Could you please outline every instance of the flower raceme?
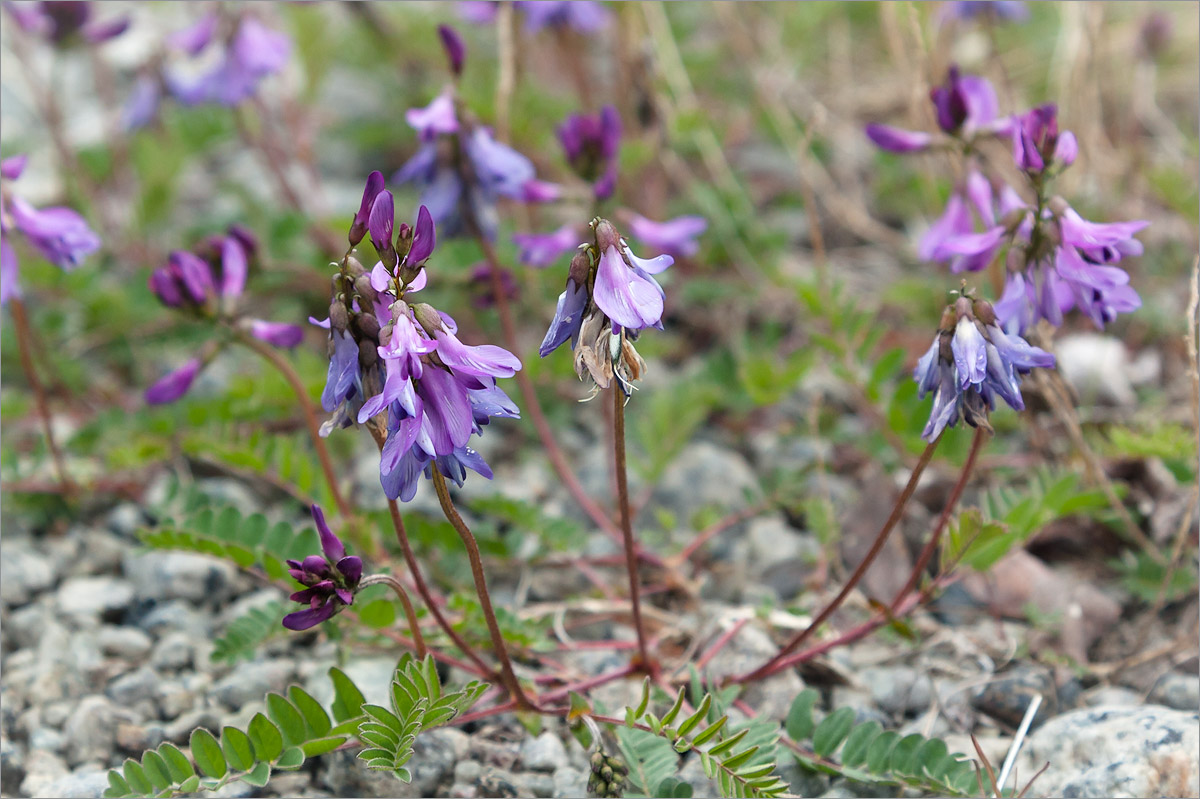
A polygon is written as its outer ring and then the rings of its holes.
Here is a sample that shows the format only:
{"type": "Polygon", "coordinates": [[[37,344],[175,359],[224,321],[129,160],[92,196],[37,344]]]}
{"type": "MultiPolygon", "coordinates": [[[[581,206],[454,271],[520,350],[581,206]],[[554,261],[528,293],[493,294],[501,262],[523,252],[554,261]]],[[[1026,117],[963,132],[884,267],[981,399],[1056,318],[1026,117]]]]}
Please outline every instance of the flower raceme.
{"type": "Polygon", "coordinates": [[[954,427],[961,418],[972,426],[991,430],[988,418],[998,396],[1014,409],[1023,411],[1024,403],[1020,391],[1021,377],[1035,367],[1050,368],[1055,365],[1055,356],[1029,344],[1018,335],[1006,333],[997,323],[996,313],[990,303],[963,295],[946,309],[931,347],[922,357],[914,371],[920,399],[932,391],[933,403],[930,418],[922,433],[922,439],[932,443],[948,427],[954,427]]]}
{"type": "Polygon", "coordinates": [[[672,266],[673,258],[667,254],[644,260],[636,256],[610,221],[597,218],[592,221],[593,241],[581,246],[571,262],[565,291],[559,297],[555,314],[539,351],[544,358],[568,340],[575,353],[576,371],[580,378],[590,375],[594,384],[593,393],[609,386],[614,377],[627,396],[632,390],[632,380],[639,378],[646,366],[632,345],[641,330],[651,327],[661,329],[665,294],[653,276],[672,266]]]}
{"type": "MultiPolygon", "coordinates": [[[[18,277],[18,260],[10,238],[16,233],[48,261],[68,272],[79,266],[87,256],[99,249],[101,241],[82,216],[73,210],[65,207],[36,208],[20,197],[9,193],[5,185],[0,190],[0,305],[6,304],[10,298],[20,298],[21,292],[18,277]]],[[[27,159],[23,154],[0,161],[0,175],[5,182],[17,180],[23,172],[27,159]]]]}
{"type": "Polygon", "coordinates": [[[305,588],[290,595],[290,600],[308,605],[307,609],[287,614],[283,620],[283,627],[295,631],[306,630],[331,618],[352,603],[363,576],[363,562],[358,556],[346,555],[345,544],[329,529],[320,506],[313,504],[311,511],[321,541],[322,555],[310,555],[301,560],[286,560],[290,575],[305,588]]]}
{"type": "MultiPolygon", "coordinates": [[[[961,141],[969,158],[965,178],[952,192],[942,215],[920,239],[916,253],[923,259],[948,264],[954,273],[986,270],[1007,248],[1005,290],[994,308],[1002,328],[1010,334],[1023,334],[1041,319],[1061,326],[1064,314],[1074,308],[1088,316],[1099,329],[1142,304],[1125,270],[1117,265],[1124,257],[1141,255],[1142,245],[1132,236],[1148,225],[1147,221],[1096,223],[1082,218],[1063,198],[1048,196],[1047,187],[1052,179],[1075,162],[1079,148],[1074,134],[1059,127],[1055,105],[1046,104],[1000,121],[995,118],[995,93],[984,79],[962,76],[952,69],[947,84],[931,92],[941,128],[961,141]],[[1029,204],[1009,185],[1001,184],[998,191],[974,164],[972,131],[1011,139],[1012,158],[1038,199],[1029,204]]],[[[867,133],[881,148],[904,153],[930,145],[931,136],[868,125],[867,133]]]]}
{"type": "Polygon", "coordinates": [[[421,206],[414,228],[401,224],[395,237],[392,193],[380,189],[382,176],[371,175],[364,198],[369,236],[380,259],[373,269],[348,280],[355,270],[348,255],[336,279],[329,323],[333,345],[328,382],[323,400],[340,424],[364,423],[385,434],[380,465],[381,484],[389,498],[407,501],[414,497],[420,477],[435,468],[461,486],[469,469],[489,478],[492,470],[468,442],[494,417],[519,418],[518,408],[496,384],[497,379],[511,377],[522,367],[520,361],[505,349],[492,345],[466,345],[458,337],[455,319],[412,297],[427,284],[425,266],[435,247],[434,220],[427,207],[421,206]]]}
{"type": "Polygon", "coordinates": [[[97,45],[119,36],[127,30],[130,24],[129,17],[117,17],[105,20],[94,20],[91,13],[97,5],[87,2],[65,2],[50,0],[38,2],[13,2],[9,0],[3,4],[20,29],[26,33],[45,37],[56,46],[64,47],[80,42],[97,45]]]}
{"type": "MultiPolygon", "coordinates": [[[[257,242],[250,231],[235,224],[225,235],[208,237],[194,252],[181,250],[171,252],[165,265],[153,271],[147,281],[150,289],[164,305],[199,318],[211,319],[239,328],[255,338],[277,347],[290,349],[298,345],[303,337],[303,330],[298,325],[267,321],[242,315],[239,306],[245,287],[249,268],[257,249],[257,242]]],[[[161,404],[176,401],[188,391],[205,363],[216,354],[217,348],[210,345],[201,354],[160,379],[144,393],[149,404],[161,404]]]]}

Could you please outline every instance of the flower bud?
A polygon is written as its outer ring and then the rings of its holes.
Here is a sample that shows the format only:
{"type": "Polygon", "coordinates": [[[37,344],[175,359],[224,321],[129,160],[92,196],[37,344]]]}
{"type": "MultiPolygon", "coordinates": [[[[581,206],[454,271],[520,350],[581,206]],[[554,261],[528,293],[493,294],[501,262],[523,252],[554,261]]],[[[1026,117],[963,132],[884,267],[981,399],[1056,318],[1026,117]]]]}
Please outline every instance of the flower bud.
{"type": "Polygon", "coordinates": [[[331,329],[340,332],[346,332],[349,322],[349,313],[344,303],[340,301],[336,300],[331,303],[329,313],[329,317],[331,329]]]}
{"type": "Polygon", "coordinates": [[[359,342],[359,363],[365,369],[369,369],[378,360],[377,343],[365,339],[359,342]]]}
{"type": "Polygon", "coordinates": [[[1048,207],[1054,216],[1059,217],[1063,216],[1070,207],[1066,200],[1059,195],[1055,195],[1048,201],[1048,207]]]}
{"type": "Polygon", "coordinates": [[[976,319],[984,325],[992,325],[996,323],[996,314],[991,303],[985,300],[980,299],[976,299],[973,304],[973,311],[976,319]]]}
{"type": "Polygon", "coordinates": [[[367,271],[360,261],[352,256],[347,256],[345,260],[344,270],[347,275],[353,280],[366,273],[367,271]]]}
{"type": "Polygon", "coordinates": [[[361,313],[354,317],[353,323],[356,333],[362,339],[367,339],[379,342],[380,326],[376,317],[370,313],[361,313]]]}
{"type": "Polygon", "coordinates": [[[578,286],[587,286],[591,267],[590,259],[587,253],[583,251],[578,251],[572,258],[569,268],[569,274],[568,278],[578,286]]]}
{"type": "Polygon", "coordinates": [[[440,315],[432,306],[424,303],[416,303],[411,306],[414,318],[430,338],[434,337],[436,332],[444,330],[444,325],[440,315]]]}
{"type": "Polygon", "coordinates": [[[597,218],[593,223],[593,227],[595,235],[596,247],[599,253],[603,254],[611,247],[619,247],[620,239],[620,235],[613,224],[605,219],[597,218]]]}
{"type": "Polygon", "coordinates": [[[373,305],[378,295],[371,283],[369,274],[363,274],[354,279],[354,290],[362,299],[373,305]]]}

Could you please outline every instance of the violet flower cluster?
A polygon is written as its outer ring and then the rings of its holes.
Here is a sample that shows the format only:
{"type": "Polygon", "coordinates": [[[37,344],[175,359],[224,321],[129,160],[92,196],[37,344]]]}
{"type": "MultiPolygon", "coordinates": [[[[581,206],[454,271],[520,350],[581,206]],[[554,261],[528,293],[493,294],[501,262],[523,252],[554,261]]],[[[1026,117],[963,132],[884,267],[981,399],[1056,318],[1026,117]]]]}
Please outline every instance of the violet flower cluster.
{"type": "MultiPolygon", "coordinates": [[[[256,252],[257,244],[253,234],[236,224],[225,235],[208,237],[195,252],[180,250],[171,252],[165,265],[153,271],[148,280],[150,289],[164,305],[201,318],[213,319],[238,328],[260,340],[279,348],[293,348],[303,340],[303,328],[292,324],[266,321],[241,315],[238,307],[246,285],[249,264],[256,252]]],[[[202,352],[162,378],[145,391],[145,401],[151,404],[162,404],[176,401],[186,394],[205,364],[216,354],[216,348],[209,344],[202,352]]]]}
{"type": "MultiPolygon", "coordinates": [[[[594,33],[604,29],[610,22],[611,14],[602,3],[591,0],[516,0],[513,4],[515,9],[523,15],[525,31],[535,33],[545,28],[570,29],[582,34],[594,33]]],[[[486,0],[462,0],[458,5],[460,15],[464,20],[479,24],[489,24],[494,21],[497,11],[497,3],[486,0]]]]}
{"type": "Polygon", "coordinates": [[[917,251],[920,258],[946,263],[954,273],[980,271],[997,262],[1007,247],[1004,293],[994,308],[1003,327],[1010,333],[1024,333],[1042,319],[1057,327],[1066,312],[1077,308],[1101,328],[1121,314],[1137,309],[1142,303],[1125,270],[1117,265],[1123,258],[1142,254],[1142,244],[1132,237],[1149,223],[1144,221],[1097,223],[1082,218],[1063,198],[1047,193],[1051,180],[1074,162],[1078,153],[1077,138],[1069,131],[1059,129],[1055,105],[1046,104],[1017,115],[998,117],[995,91],[986,80],[951,70],[946,84],[930,92],[942,136],[920,131],[907,131],[883,125],[867,125],[866,133],[881,149],[904,153],[951,145],[960,146],[969,158],[965,177],[953,190],[942,215],[921,238],[917,251]],[[1011,185],[994,183],[980,171],[973,158],[974,150],[987,138],[1010,140],[1013,163],[1026,177],[1035,199],[1028,203],[1011,185]]]}
{"type": "Polygon", "coordinates": [[[377,171],[368,180],[359,211],[352,224],[349,238],[352,248],[368,233],[380,259],[369,272],[348,254],[335,278],[329,321],[316,323],[330,328],[330,367],[322,403],[334,416],[323,431],[358,422],[386,432],[380,463],[381,484],[389,498],[407,501],[414,497],[421,474],[431,477],[433,468],[462,486],[467,468],[491,479],[491,469],[469,443],[493,417],[519,418],[519,409],[496,384],[496,379],[511,377],[522,367],[517,357],[497,345],[466,345],[457,338],[457,324],[448,314],[412,299],[427,283],[425,266],[435,247],[435,224],[427,207],[421,207],[414,227],[394,225],[394,200],[377,171]]]}
{"type": "Polygon", "coordinates": [[[305,610],[293,612],[284,617],[283,626],[289,630],[300,631],[313,627],[331,618],[352,603],[362,578],[364,567],[360,557],[346,554],[344,543],[329,529],[320,506],[313,504],[311,511],[320,538],[323,554],[306,556],[302,561],[286,560],[290,575],[304,586],[302,590],[292,593],[289,599],[309,606],[305,610]]]}
{"type": "Polygon", "coordinates": [[[185,106],[212,104],[234,107],[253,96],[264,79],[281,71],[286,66],[291,50],[291,40],[284,34],[269,28],[250,13],[234,18],[213,9],[194,24],[166,37],[167,50],[176,57],[157,74],[142,76],[136,83],[124,110],[126,126],[132,129],[147,125],[156,118],[164,91],[185,106]],[[219,51],[214,61],[212,51],[219,51]]]}
{"type": "Polygon", "coordinates": [[[597,218],[592,221],[593,241],[582,245],[571,261],[565,290],[559,297],[554,317],[538,352],[543,358],[568,341],[575,354],[575,368],[580,380],[589,375],[593,383],[592,395],[609,386],[614,378],[627,397],[633,391],[632,380],[638,379],[645,370],[645,364],[633,345],[641,330],[651,327],[662,329],[665,294],[653,276],[673,265],[674,258],[664,254],[651,259],[636,257],[610,221],[597,218]]]}
{"type": "MultiPolygon", "coordinates": [[[[611,199],[617,187],[619,149],[622,132],[617,109],[609,104],[596,115],[576,114],[568,116],[558,129],[558,137],[569,165],[578,176],[589,183],[595,200],[599,202],[611,199]]],[[[700,249],[696,238],[707,229],[707,221],[701,216],[685,216],[662,222],[657,222],[627,209],[619,209],[618,214],[632,237],[660,253],[666,253],[678,257],[690,257],[700,249]]],[[[573,248],[584,233],[582,225],[567,223],[553,232],[542,234],[524,233],[514,234],[513,239],[519,249],[518,259],[527,265],[542,268],[552,265],[573,248]]]]}
{"type": "MultiPolygon", "coordinates": [[[[80,214],[69,208],[59,206],[38,209],[19,196],[10,193],[7,185],[0,184],[0,305],[6,305],[11,298],[21,298],[21,291],[18,276],[18,260],[12,244],[13,233],[17,234],[48,261],[68,272],[79,266],[87,256],[99,249],[102,241],[80,214]]],[[[7,183],[20,177],[26,165],[27,156],[17,155],[0,161],[0,177],[7,183]]]]}
{"type": "Polygon", "coordinates": [[[89,2],[54,0],[42,0],[38,2],[14,2],[10,0],[3,3],[5,9],[23,32],[43,37],[56,46],[69,46],[78,42],[82,42],[93,45],[103,43],[120,35],[128,29],[130,21],[126,15],[107,19],[94,19],[92,13],[97,4],[89,2]]]}
{"type": "Polygon", "coordinates": [[[988,417],[998,396],[1015,410],[1024,410],[1024,403],[1020,391],[1021,377],[1035,367],[1050,368],[1055,365],[1055,356],[1027,343],[1020,335],[1005,332],[998,323],[997,314],[990,303],[963,295],[945,310],[932,345],[919,362],[914,372],[920,399],[932,391],[933,405],[930,417],[922,433],[922,440],[934,442],[947,427],[953,427],[963,418],[970,426],[991,429],[988,417]]]}

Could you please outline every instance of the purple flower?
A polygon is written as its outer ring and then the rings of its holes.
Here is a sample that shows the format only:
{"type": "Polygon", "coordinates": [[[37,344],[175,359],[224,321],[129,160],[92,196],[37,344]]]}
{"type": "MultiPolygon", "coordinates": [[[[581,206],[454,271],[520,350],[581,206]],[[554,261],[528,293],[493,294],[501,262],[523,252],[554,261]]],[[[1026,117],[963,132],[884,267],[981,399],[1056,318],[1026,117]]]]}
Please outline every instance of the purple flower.
{"type": "Polygon", "coordinates": [[[219,22],[219,17],[217,13],[211,12],[204,15],[200,20],[188,27],[167,35],[164,40],[168,46],[181,51],[191,56],[197,56],[209,45],[217,29],[219,22]]]}
{"type": "Polygon", "coordinates": [[[421,140],[427,142],[436,139],[439,135],[457,133],[459,126],[452,94],[447,91],[439,95],[425,108],[412,108],[405,112],[405,118],[408,124],[417,131],[421,140]]]}
{"type": "Polygon", "coordinates": [[[173,402],[181,398],[190,388],[202,366],[201,360],[193,357],[182,366],[162,378],[147,389],[144,396],[145,400],[148,404],[163,404],[173,402]]]}
{"type": "Polygon", "coordinates": [[[116,37],[128,29],[130,22],[127,17],[98,21],[91,19],[92,3],[61,0],[44,0],[37,3],[5,2],[4,6],[18,26],[25,32],[46,37],[56,45],[68,45],[80,40],[93,44],[99,44],[116,37]]]}
{"type": "Polygon", "coordinates": [[[517,0],[515,6],[525,15],[525,30],[532,33],[547,27],[571,28],[582,34],[594,33],[605,28],[610,20],[610,13],[601,3],[590,0],[517,0]]]}
{"type": "Polygon", "coordinates": [[[924,235],[918,245],[918,256],[927,260],[949,262],[952,272],[976,271],[986,268],[998,251],[1008,230],[1006,221],[1011,211],[1025,208],[1024,204],[1010,187],[1003,187],[997,209],[991,184],[979,172],[972,170],[964,183],[950,197],[943,215],[924,235]],[[978,222],[979,231],[972,215],[972,209],[978,222]]]}
{"type": "Polygon", "coordinates": [[[298,346],[303,340],[304,333],[302,328],[293,324],[252,319],[250,323],[250,333],[256,338],[277,347],[288,349],[298,346]]]}
{"type": "Polygon", "coordinates": [[[518,259],[524,264],[539,268],[547,267],[555,263],[565,254],[574,249],[578,242],[580,233],[576,225],[566,224],[554,232],[545,234],[514,234],[512,240],[519,247],[518,259]]]}
{"type": "Polygon", "coordinates": [[[477,178],[486,193],[515,198],[523,197],[526,184],[535,178],[535,170],[529,159],[493,138],[489,130],[483,127],[476,127],[465,142],[465,149],[474,167],[477,178]]]}
{"type": "Polygon", "coordinates": [[[50,262],[67,271],[71,271],[82,263],[84,258],[99,249],[101,241],[98,235],[92,231],[83,217],[72,209],[61,207],[36,209],[22,198],[13,196],[11,200],[11,211],[14,227],[24,235],[28,242],[50,262]]]}
{"type": "Polygon", "coordinates": [[[0,305],[6,305],[10,298],[21,296],[17,275],[18,261],[6,235],[0,234],[0,305]]]}
{"type": "Polygon", "coordinates": [[[19,154],[0,161],[0,177],[9,180],[15,180],[19,178],[23,172],[28,160],[27,154],[19,154]]]}
{"type": "Polygon", "coordinates": [[[466,48],[461,38],[453,28],[447,25],[438,25],[438,33],[447,56],[452,72],[456,77],[461,75],[466,53],[466,48]]]}
{"type": "Polygon", "coordinates": [[[929,350],[920,359],[914,372],[920,399],[932,391],[933,401],[930,417],[922,433],[922,439],[932,442],[948,427],[954,427],[961,417],[971,426],[981,426],[989,429],[988,412],[995,407],[995,396],[999,397],[1016,410],[1023,410],[1024,404],[1020,392],[1021,376],[1036,368],[1052,368],[1055,364],[1054,356],[1030,344],[1018,335],[1007,333],[998,326],[992,306],[984,301],[963,297],[946,310],[939,330],[929,350]]]}
{"type": "MultiPolygon", "coordinates": [[[[250,15],[242,19],[232,40],[213,67],[195,77],[185,77],[173,72],[167,73],[165,80],[173,95],[185,105],[212,103],[233,107],[252,96],[263,79],[282,70],[290,57],[291,43],[286,35],[269,29],[250,15]]],[[[213,38],[207,18],[196,25],[177,34],[176,43],[178,47],[193,56],[197,56],[207,49],[213,38]]]]}
{"type": "Polygon", "coordinates": [[[615,188],[618,155],[621,136],[621,124],[619,114],[614,106],[606,105],[597,115],[575,114],[569,116],[558,128],[558,136],[570,165],[581,178],[592,183],[596,199],[603,200],[611,196],[615,188]]]}
{"type": "Polygon", "coordinates": [[[704,233],[709,224],[703,217],[694,215],[678,217],[664,222],[656,222],[635,213],[628,213],[627,218],[628,229],[632,236],[653,249],[679,257],[690,257],[699,250],[699,244],[694,239],[704,233]]]}
{"type": "MultiPolygon", "coordinates": [[[[653,279],[627,262],[615,246],[611,246],[600,255],[593,293],[593,298],[599,308],[616,324],[630,330],[639,330],[659,325],[663,311],[663,298],[661,289],[653,279]]],[[[663,268],[671,264],[670,259],[663,268]]]]}
{"type": "Polygon", "coordinates": [[[882,124],[868,124],[865,128],[866,135],[879,147],[890,152],[905,153],[923,150],[928,148],[933,140],[932,136],[927,132],[910,131],[882,124]]]}
{"type": "Polygon", "coordinates": [[[300,561],[288,559],[289,574],[305,588],[290,595],[290,600],[309,605],[306,610],[294,612],[284,617],[282,626],[294,631],[306,630],[330,618],[352,603],[363,576],[363,562],[358,556],[347,556],[342,542],[329,528],[320,507],[314,504],[311,508],[322,546],[323,556],[311,555],[300,561]]]}
{"type": "Polygon", "coordinates": [[[1055,104],[1047,104],[1030,110],[1024,114],[1014,117],[1013,130],[1013,157],[1018,168],[1030,172],[1040,172],[1053,166],[1066,167],[1073,163],[1079,151],[1075,135],[1069,131],[1058,132],[1057,111],[1055,104]]]}
{"type": "Polygon", "coordinates": [[[161,99],[161,87],[159,81],[147,76],[140,76],[135,83],[133,89],[122,110],[122,121],[124,129],[131,131],[147,126],[157,118],[161,99]]]}
{"type": "Polygon", "coordinates": [[[360,207],[353,220],[348,235],[350,247],[357,246],[367,232],[368,221],[375,199],[384,189],[384,178],[381,172],[373,171],[369,176],[361,199],[360,207]]]}
{"type": "Polygon", "coordinates": [[[984,17],[989,17],[997,20],[1017,22],[1024,21],[1030,16],[1026,4],[1020,0],[950,0],[941,4],[938,15],[939,22],[954,19],[966,21],[984,17]]]}
{"type": "Polygon", "coordinates": [[[580,284],[568,277],[566,290],[559,296],[554,317],[539,349],[540,356],[544,358],[568,340],[572,342],[572,350],[579,336],[585,309],[589,299],[586,283],[580,284]]]}
{"type": "Polygon", "coordinates": [[[330,363],[328,368],[327,382],[322,394],[322,406],[326,412],[333,412],[344,402],[361,395],[361,382],[359,370],[359,347],[350,334],[344,331],[333,331],[330,363]]]}

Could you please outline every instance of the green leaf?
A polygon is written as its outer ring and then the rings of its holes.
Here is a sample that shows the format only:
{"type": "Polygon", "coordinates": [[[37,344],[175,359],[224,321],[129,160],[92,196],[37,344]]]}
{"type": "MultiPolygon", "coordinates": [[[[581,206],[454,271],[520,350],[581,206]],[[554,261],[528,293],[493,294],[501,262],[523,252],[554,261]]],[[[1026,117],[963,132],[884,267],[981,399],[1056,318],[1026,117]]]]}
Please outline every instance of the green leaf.
{"type": "Polygon", "coordinates": [[[242,781],[250,785],[261,788],[266,786],[270,779],[271,773],[271,765],[267,762],[258,762],[254,768],[249,772],[241,777],[242,781]]]}
{"type": "Polygon", "coordinates": [[[328,735],[332,727],[329,716],[319,702],[298,686],[291,686],[288,691],[288,695],[292,703],[303,715],[309,738],[320,738],[328,735]]]}
{"type": "Polygon", "coordinates": [[[924,741],[915,754],[914,759],[917,769],[916,776],[920,776],[925,773],[936,779],[940,778],[946,774],[945,769],[954,762],[949,757],[949,750],[947,745],[944,741],[935,738],[924,741]]]}
{"type": "Polygon", "coordinates": [[[146,796],[153,793],[153,787],[146,775],[140,764],[131,759],[127,759],[124,764],[123,769],[124,778],[130,787],[132,793],[138,796],[146,796]]]}
{"type": "Polygon", "coordinates": [[[819,698],[819,694],[815,689],[807,688],[797,695],[792,703],[787,716],[785,726],[788,736],[796,742],[808,740],[813,733],[815,727],[812,712],[814,706],[819,698]]]}
{"type": "Polygon", "coordinates": [[[176,783],[180,783],[194,775],[194,769],[191,762],[184,753],[171,743],[163,743],[158,750],[167,767],[172,781],[176,783]]]}
{"type": "Polygon", "coordinates": [[[866,766],[871,773],[878,774],[884,773],[888,766],[891,752],[900,737],[895,731],[884,731],[869,745],[866,766]]]}
{"type": "Polygon", "coordinates": [[[283,751],[283,738],[279,730],[261,713],[257,713],[251,720],[247,729],[257,760],[269,762],[275,760],[283,751]]]}
{"type": "Polygon", "coordinates": [[[130,786],[123,776],[115,770],[110,770],[108,773],[109,788],[105,790],[105,797],[110,797],[114,799],[127,796],[132,793],[130,786]]]}
{"type": "Polygon", "coordinates": [[[234,769],[244,771],[251,769],[255,759],[252,744],[246,733],[231,726],[225,726],[222,731],[221,746],[227,760],[234,769]]]}
{"type": "Polygon", "coordinates": [[[301,750],[307,758],[312,758],[335,750],[346,741],[345,737],[338,736],[332,737],[319,738],[307,741],[300,746],[301,750]]]}
{"type": "Polygon", "coordinates": [[[869,746],[882,731],[881,725],[876,721],[869,721],[858,725],[852,730],[846,739],[841,756],[842,764],[846,766],[858,766],[866,762],[869,746]]]}
{"type": "Polygon", "coordinates": [[[364,702],[363,695],[350,679],[338,668],[332,667],[328,673],[334,685],[335,697],[332,706],[333,717],[339,723],[357,718],[362,714],[361,709],[364,702]]]}
{"type": "Polygon", "coordinates": [[[921,773],[920,765],[916,759],[917,752],[926,739],[919,734],[914,733],[904,737],[897,742],[891,753],[889,760],[889,766],[892,771],[900,774],[912,776],[921,773]]]}
{"type": "Polygon", "coordinates": [[[143,753],[141,765],[146,776],[153,786],[156,793],[165,790],[171,786],[173,781],[166,763],[158,753],[152,750],[148,750],[143,753]]]}
{"type": "Polygon", "coordinates": [[[269,693],[266,698],[267,710],[271,720],[275,722],[282,734],[283,742],[285,746],[293,747],[303,742],[306,738],[306,726],[304,718],[298,710],[281,695],[273,693],[269,693]]]}
{"type": "MultiPolygon", "coordinates": [[[[391,600],[383,599],[377,599],[366,603],[358,611],[359,617],[363,624],[373,629],[382,629],[392,626],[397,618],[395,604],[391,600]]],[[[357,601],[354,606],[358,608],[357,601]]]]}
{"type": "Polygon", "coordinates": [[[830,757],[847,736],[854,724],[855,712],[850,708],[843,707],[836,710],[819,723],[813,733],[813,746],[816,753],[824,757],[830,757]]]}
{"type": "Polygon", "coordinates": [[[221,748],[216,739],[211,733],[201,727],[192,732],[190,739],[190,745],[192,756],[200,770],[207,776],[219,779],[225,775],[228,769],[221,748]]]}
{"type": "Polygon", "coordinates": [[[193,775],[180,783],[179,788],[179,793],[184,794],[189,794],[197,792],[201,783],[200,777],[197,775],[193,775]]]}
{"type": "Polygon", "coordinates": [[[295,769],[300,767],[305,761],[305,752],[299,747],[292,747],[285,750],[281,756],[274,763],[275,767],[281,769],[295,769]]]}

